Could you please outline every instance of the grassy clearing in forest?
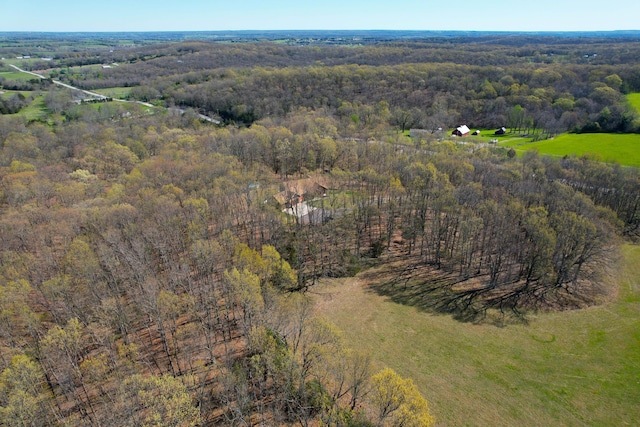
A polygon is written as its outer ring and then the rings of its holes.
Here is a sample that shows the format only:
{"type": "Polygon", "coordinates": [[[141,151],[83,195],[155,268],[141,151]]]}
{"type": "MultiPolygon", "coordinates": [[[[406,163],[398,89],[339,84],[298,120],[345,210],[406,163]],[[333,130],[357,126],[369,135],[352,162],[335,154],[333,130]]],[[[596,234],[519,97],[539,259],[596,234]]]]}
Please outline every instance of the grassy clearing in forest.
{"type": "Polygon", "coordinates": [[[31,96],[32,92],[33,91],[20,91],[8,90],[0,89],[0,97],[4,98],[5,99],[9,99],[14,96],[18,94],[22,94],[25,98],[31,96]]]}
{"type": "Polygon", "coordinates": [[[113,88],[96,89],[92,91],[103,95],[109,97],[114,98],[123,99],[127,97],[131,91],[132,87],[111,87],[113,88]]]}
{"type": "Polygon", "coordinates": [[[404,376],[412,378],[428,401],[439,425],[511,426],[516,425],[539,426],[559,425],[574,426],[598,426],[631,425],[640,420],[640,261],[640,245],[625,245],[618,276],[619,289],[615,300],[604,305],[581,310],[531,315],[527,324],[498,327],[487,324],[460,323],[448,315],[436,315],[395,303],[375,293],[357,278],[330,280],[318,290],[318,311],[334,321],[344,331],[350,346],[371,352],[378,369],[387,365],[404,376]]]}
{"type": "Polygon", "coordinates": [[[29,106],[22,109],[17,113],[12,116],[19,116],[24,117],[27,121],[36,120],[43,120],[49,118],[49,111],[45,105],[44,101],[45,97],[44,95],[37,95],[34,99],[29,106]]]}
{"type": "Polygon", "coordinates": [[[631,106],[636,109],[636,111],[640,112],[640,93],[633,93],[626,95],[626,97],[631,106]]]}
{"type": "Polygon", "coordinates": [[[640,167],[640,134],[619,134],[590,133],[586,134],[561,134],[555,138],[536,142],[526,143],[519,141],[505,142],[500,145],[512,147],[517,151],[536,150],[541,154],[561,156],[570,155],[588,155],[596,159],[607,162],[618,163],[622,165],[640,167]]]}

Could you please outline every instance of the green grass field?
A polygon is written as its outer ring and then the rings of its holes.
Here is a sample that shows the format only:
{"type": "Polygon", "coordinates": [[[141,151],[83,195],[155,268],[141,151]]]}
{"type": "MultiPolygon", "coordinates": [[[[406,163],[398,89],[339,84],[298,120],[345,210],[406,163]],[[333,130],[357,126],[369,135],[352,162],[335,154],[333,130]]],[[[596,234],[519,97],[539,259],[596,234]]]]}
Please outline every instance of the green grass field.
{"type": "Polygon", "coordinates": [[[92,90],[92,91],[109,97],[123,99],[127,97],[131,91],[132,87],[114,87],[112,88],[98,89],[92,90]]]}
{"type": "Polygon", "coordinates": [[[6,64],[12,64],[20,67],[25,64],[29,64],[36,59],[19,59],[15,57],[5,57],[5,59],[1,61],[6,64]]]}
{"type": "Polygon", "coordinates": [[[43,120],[49,118],[49,112],[45,105],[44,101],[45,95],[37,95],[28,107],[24,108],[13,116],[20,116],[26,118],[28,121],[33,120],[43,120]]]}
{"type": "Polygon", "coordinates": [[[640,417],[640,265],[640,246],[623,246],[623,258],[618,276],[619,290],[614,302],[582,310],[531,315],[529,325],[512,325],[501,327],[458,322],[448,315],[433,315],[408,306],[396,304],[368,289],[356,278],[329,281],[318,290],[318,310],[338,324],[352,346],[372,353],[377,368],[388,366],[404,376],[411,377],[428,400],[440,426],[611,426],[636,425],[640,417]]]}
{"type": "Polygon", "coordinates": [[[21,93],[23,96],[28,97],[32,94],[32,91],[20,91],[6,90],[2,89],[4,90],[0,90],[0,96],[6,99],[8,99],[19,93],[21,93]]]}
{"type": "Polygon", "coordinates": [[[631,106],[635,108],[639,113],[640,111],[640,93],[634,93],[626,95],[626,97],[631,106]]]}
{"type": "Polygon", "coordinates": [[[26,73],[22,73],[17,71],[13,71],[9,72],[0,72],[0,77],[4,77],[7,80],[16,80],[21,81],[26,80],[26,81],[34,79],[38,79],[38,78],[32,75],[26,73]]]}
{"type": "MultiPolygon", "coordinates": [[[[463,138],[457,138],[456,141],[482,143],[489,143],[490,141],[497,140],[499,144],[519,144],[530,141],[532,137],[522,137],[521,134],[509,133],[502,135],[495,135],[495,129],[480,129],[480,135],[470,135],[463,138]]],[[[447,130],[443,131],[442,136],[446,139],[451,138],[452,128],[447,130]]],[[[404,136],[409,137],[411,132],[407,129],[403,134],[404,136]]],[[[472,131],[476,131],[476,127],[470,131],[472,131]]]]}
{"type": "Polygon", "coordinates": [[[622,165],[640,167],[640,134],[562,134],[555,138],[532,143],[524,143],[520,141],[503,141],[500,145],[513,148],[517,151],[536,150],[541,154],[560,156],[571,155],[592,155],[597,159],[607,162],[616,162],[622,165]]]}
{"type": "Polygon", "coordinates": [[[86,65],[70,67],[68,69],[68,74],[72,75],[77,74],[81,75],[87,73],[91,73],[98,72],[104,69],[102,64],[92,64],[90,65],[86,65]]]}

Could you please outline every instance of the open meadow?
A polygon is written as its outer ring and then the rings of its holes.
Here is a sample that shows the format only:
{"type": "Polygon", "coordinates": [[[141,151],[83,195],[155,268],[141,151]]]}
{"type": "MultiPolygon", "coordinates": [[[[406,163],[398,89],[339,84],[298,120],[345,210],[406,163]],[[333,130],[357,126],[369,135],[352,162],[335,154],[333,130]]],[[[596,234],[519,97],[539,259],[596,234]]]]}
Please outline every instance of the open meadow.
{"type": "Polygon", "coordinates": [[[636,109],[636,111],[640,112],[640,93],[632,93],[626,95],[626,99],[627,99],[630,105],[636,109]]]}
{"type": "MultiPolygon", "coordinates": [[[[36,94],[32,102],[26,107],[21,110],[17,113],[11,115],[22,117],[28,121],[39,120],[48,120],[50,113],[45,104],[45,94],[39,93],[41,94],[36,94]]],[[[31,96],[32,92],[30,91],[2,91],[5,93],[0,93],[1,98],[8,99],[19,93],[26,97],[31,96]]]]}
{"type": "Polygon", "coordinates": [[[108,97],[114,98],[118,98],[122,99],[127,97],[131,91],[131,87],[112,87],[114,88],[95,89],[92,91],[101,94],[108,97]]]}
{"type": "Polygon", "coordinates": [[[634,425],[640,418],[640,324],[640,246],[625,245],[623,249],[618,278],[618,291],[614,300],[606,304],[581,310],[530,315],[528,324],[515,324],[499,327],[493,325],[464,323],[455,320],[449,315],[434,315],[412,307],[398,304],[372,291],[361,277],[328,281],[319,291],[318,310],[336,323],[343,330],[350,345],[371,353],[378,368],[388,366],[404,376],[412,378],[428,401],[439,425],[512,426],[516,425],[539,426],[561,425],[568,426],[609,426],[634,425]]]}
{"type": "Polygon", "coordinates": [[[45,105],[45,95],[38,95],[30,105],[17,113],[29,121],[34,120],[45,120],[49,117],[49,113],[47,108],[45,105]]]}
{"type": "Polygon", "coordinates": [[[27,73],[24,73],[16,71],[8,71],[6,72],[0,72],[0,77],[1,77],[7,80],[28,81],[35,79],[37,79],[38,78],[34,76],[27,73]]]}
{"type": "Polygon", "coordinates": [[[513,148],[517,151],[536,150],[541,154],[558,156],[573,155],[579,156],[586,155],[598,160],[613,163],[618,163],[622,165],[640,167],[640,134],[615,134],[593,133],[584,133],[582,134],[562,134],[552,139],[535,142],[511,141],[505,141],[499,145],[513,148]]]}

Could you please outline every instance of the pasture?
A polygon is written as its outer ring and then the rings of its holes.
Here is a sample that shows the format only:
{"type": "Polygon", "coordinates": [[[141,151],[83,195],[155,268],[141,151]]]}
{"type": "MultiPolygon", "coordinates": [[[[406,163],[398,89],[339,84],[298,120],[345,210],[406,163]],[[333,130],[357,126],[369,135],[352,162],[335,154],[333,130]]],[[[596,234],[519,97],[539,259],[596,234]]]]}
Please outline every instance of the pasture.
{"type": "Polygon", "coordinates": [[[631,106],[637,111],[640,112],[640,93],[634,93],[626,95],[626,98],[631,106]]]}
{"type": "Polygon", "coordinates": [[[0,72],[0,77],[2,77],[7,80],[24,81],[34,80],[38,80],[38,77],[26,73],[22,73],[17,71],[11,71],[7,72],[0,72]]]}
{"type": "Polygon", "coordinates": [[[500,145],[513,148],[517,151],[536,150],[541,154],[560,156],[578,156],[587,155],[601,161],[621,164],[622,165],[640,167],[640,134],[622,134],[587,133],[583,134],[562,134],[552,139],[535,142],[509,141],[503,141],[500,145]]]}
{"type": "Polygon", "coordinates": [[[25,107],[15,115],[23,117],[28,121],[35,120],[46,120],[50,115],[49,111],[45,105],[44,98],[46,97],[43,95],[37,95],[34,99],[29,106],[25,107]]]}
{"type": "Polygon", "coordinates": [[[104,95],[112,98],[123,99],[127,97],[131,91],[132,87],[111,87],[113,88],[96,89],[91,91],[104,95]]]}
{"type": "Polygon", "coordinates": [[[603,305],[575,311],[529,314],[528,324],[512,324],[500,327],[489,324],[462,323],[447,315],[431,314],[412,306],[398,304],[374,292],[362,277],[329,280],[318,290],[317,310],[337,324],[352,347],[364,350],[372,354],[377,369],[386,366],[413,380],[429,402],[439,425],[511,426],[516,425],[539,426],[559,425],[570,426],[596,426],[633,425],[640,419],[640,318],[640,246],[626,245],[623,249],[618,276],[611,281],[618,284],[616,297],[603,305]]]}
{"type": "Polygon", "coordinates": [[[24,96],[28,97],[33,93],[30,91],[24,91],[4,90],[0,90],[0,97],[5,98],[3,99],[8,99],[20,93],[24,96]]]}

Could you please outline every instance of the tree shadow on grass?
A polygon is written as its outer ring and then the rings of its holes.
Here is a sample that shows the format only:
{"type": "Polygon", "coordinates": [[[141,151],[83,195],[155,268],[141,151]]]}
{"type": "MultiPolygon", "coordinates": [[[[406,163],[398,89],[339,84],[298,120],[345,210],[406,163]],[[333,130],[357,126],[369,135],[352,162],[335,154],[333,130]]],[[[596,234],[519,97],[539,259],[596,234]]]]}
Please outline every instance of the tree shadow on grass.
{"type": "Polygon", "coordinates": [[[499,326],[516,323],[526,323],[525,311],[520,310],[520,286],[516,284],[491,287],[487,285],[489,281],[487,276],[463,277],[457,274],[448,272],[420,263],[415,263],[402,267],[388,266],[359,273],[359,278],[367,284],[369,289],[397,303],[415,307],[423,311],[436,314],[446,314],[461,322],[480,323],[491,323],[499,326]]]}

